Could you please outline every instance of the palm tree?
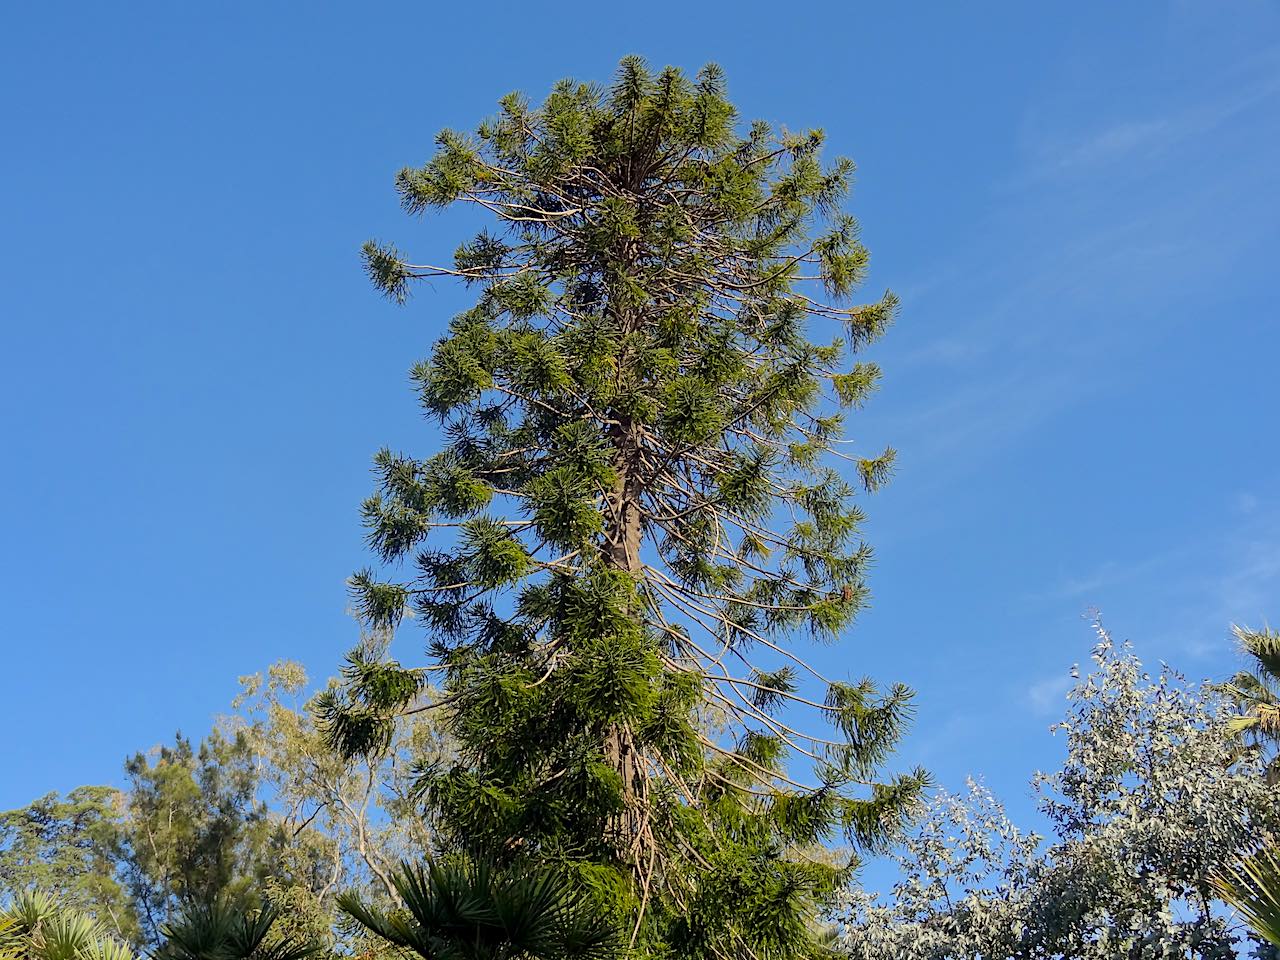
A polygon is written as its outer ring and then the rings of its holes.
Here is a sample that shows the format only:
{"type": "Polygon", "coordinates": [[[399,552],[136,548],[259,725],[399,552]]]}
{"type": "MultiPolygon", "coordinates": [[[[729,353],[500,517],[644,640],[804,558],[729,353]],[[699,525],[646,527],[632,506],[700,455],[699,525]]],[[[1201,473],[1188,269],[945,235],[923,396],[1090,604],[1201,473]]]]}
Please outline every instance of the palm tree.
{"type": "Polygon", "coordinates": [[[399,947],[411,950],[426,960],[606,960],[617,951],[618,939],[615,927],[587,896],[571,888],[561,876],[543,870],[499,871],[487,865],[430,862],[423,866],[404,863],[392,880],[404,907],[387,913],[366,906],[357,896],[348,893],[338,897],[341,908],[374,934],[399,947]]]}
{"type": "Polygon", "coordinates": [[[17,922],[9,916],[0,916],[0,960],[19,960],[17,922]]]}
{"type": "Polygon", "coordinates": [[[211,902],[189,904],[177,919],[162,928],[163,944],[155,953],[155,960],[302,960],[320,951],[322,947],[285,936],[271,936],[272,929],[280,915],[276,908],[269,905],[256,910],[246,910],[223,897],[211,902]]]}
{"type": "Polygon", "coordinates": [[[1280,848],[1267,847],[1245,859],[1229,874],[1212,878],[1212,882],[1222,899],[1238,911],[1258,936],[1276,947],[1280,947],[1280,848]]]}
{"type": "Polygon", "coordinates": [[[1241,715],[1230,722],[1230,729],[1244,737],[1251,749],[1271,753],[1267,771],[1273,779],[1280,774],[1276,753],[1280,743],[1280,634],[1266,627],[1259,631],[1233,625],[1233,631],[1243,650],[1252,662],[1252,670],[1240,672],[1220,688],[1241,711],[1241,715]]]}
{"type": "Polygon", "coordinates": [[[127,945],[113,938],[90,916],[66,905],[37,889],[18,893],[0,918],[0,957],[18,960],[136,960],[133,950],[127,945]]]}

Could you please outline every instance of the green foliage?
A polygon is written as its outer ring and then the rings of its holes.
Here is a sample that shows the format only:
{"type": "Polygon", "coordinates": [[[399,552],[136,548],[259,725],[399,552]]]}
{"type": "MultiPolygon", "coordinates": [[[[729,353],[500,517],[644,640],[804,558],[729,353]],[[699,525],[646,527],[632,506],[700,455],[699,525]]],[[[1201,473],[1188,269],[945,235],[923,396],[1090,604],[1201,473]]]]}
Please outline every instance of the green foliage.
{"type": "Polygon", "coordinates": [[[608,919],[587,896],[569,886],[560,875],[535,868],[519,868],[500,872],[485,864],[430,862],[424,867],[404,863],[393,879],[404,909],[388,913],[371,908],[352,894],[339,898],[343,908],[374,935],[429,960],[534,960],[603,960],[617,953],[617,933],[608,919]]]}
{"type": "Polygon", "coordinates": [[[1225,902],[1240,912],[1258,936],[1275,947],[1280,947],[1280,852],[1269,846],[1246,857],[1232,869],[1212,878],[1214,888],[1225,902]]]}
{"type": "Polygon", "coordinates": [[[0,813],[0,890],[38,889],[56,898],[64,907],[80,911],[112,931],[118,937],[131,943],[139,934],[130,899],[118,875],[117,864],[127,837],[124,794],[114,788],[103,786],[83,786],[70,791],[64,798],[51,793],[22,808],[0,813]]]}
{"type": "MultiPolygon", "coordinates": [[[[262,773],[262,785],[285,843],[278,847],[276,874],[267,880],[266,897],[283,910],[280,923],[298,937],[317,942],[332,937],[336,892],[343,889],[357,891],[380,902],[394,902],[396,894],[390,878],[400,858],[433,847],[432,826],[422,817],[414,792],[416,769],[447,757],[450,747],[429,713],[405,717],[387,730],[386,748],[376,756],[365,755],[348,760],[329,746],[312,718],[337,694],[338,681],[332,680],[313,696],[307,696],[308,678],[300,664],[281,661],[264,673],[241,678],[244,690],[235,702],[236,713],[225,725],[240,732],[250,744],[262,773]]],[[[412,690],[420,690],[420,679],[379,663],[373,656],[378,640],[368,637],[369,648],[357,654],[344,680],[368,698],[406,694],[399,684],[410,683],[412,690]]],[[[337,946],[355,949],[346,938],[337,946]]]]}
{"type": "Polygon", "coordinates": [[[18,960],[20,955],[18,942],[17,923],[13,918],[0,916],[0,960],[18,960]]]}
{"type": "Polygon", "coordinates": [[[673,67],[656,74],[630,56],[609,88],[563,80],[537,108],[514,93],[473,133],[441,132],[434,158],[397,176],[396,187],[409,214],[467,203],[497,220],[440,266],[413,265],[393,245],[366,244],[364,261],[373,284],[400,303],[422,277],[453,277],[475,291],[475,299],[411,373],[424,409],[441,423],[448,444],[425,461],[384,450],[374,460],[380,488],[362,507],[371,546],[384,563],[413,565],[407,580],[363,570],[351,582],[357,608],[374,629],[392,630],[409,614],[426,628],[443,689],[434,701],[419,670],[355,654],[345,684],[316,704],[332,744],[354,758],[385,751],[398,717],[437,709],[457,749],[456,758],[423,768],[421,793],[446,848],[501,865],[517,858],[561,870],[610,909],[640,953],[775,958],[821,954],[814,918],[849,867],[798,855],[842,834],[857,849],[878,848],[895,834],[924,780],[922,772],[875,782],[910,713],[910,692],[825,681],[803,659],[803,643],[839,639],[866,602],[871,550],[862,539],[855,486],[872,491],[889,477],[894,452],[859,458],[837,452],[845,409],[863,404],[881,375],[871,362],[846,362],[885,332],[898,303],[890,292],[869,305],[850,300],[869,264],[854,220],[841,210],[853,172],[849,160],[822,161],[823,134],[741,124],[714,64],[690,78],[673,67]]]}
{"type": "Polygon", "coordinates": [[[240,736],[225,737],[216,731],[197,747],[179,734],[174,743],[134,756],[126,764],[128,788],[80,787],[61,799],[51,794],[24,808],[0,815],[0,890],[41,889],[57,899],[61,916],[71,911],[112,931],[113,937],[134,945],[153,945],[159,941],[159,929],[181,901],[224,894],[245,896],[275,869],[272,831],[267,812],[258,797],[259,773],[249,742],[240,736]]]}
{"type": "Polygon", "coordinates": [[[33,888],[18,892],[12,896],[8,905],[0,915],[0,955],[18,960],[136,960],[127,944],[114,937],[92,916],[79,910],[57,897],[33,888]]]}
{"type": "MultiPolygon", "coordinates": [[[[81,787],[62,797],[48,795],[21,809],[0,814],[0,897],[22,902],[26,890],[44,891],[38,899],[77,913],[111,933],[111,941],[154,949],[183,904],[224,901],[226,911],[252,911],[265,904],[278,911],[271,938],[321,944],[334,953],[358,951],[372,958],[380,952],[337,924],[336,893],[343,889],[357,890],[378,903],[395,902],[391,874],[400,858],[432,847],[432,832],[414,798],[415,769],[447,755],[449,747],[429,715],[409,717],[392,726],[386,750],[375,758],[349,760],[331,748],[312,720],[318,702],[338,688],[336,677],[312,697],[306,672],[296,663],[278,662],[264,673],[241,678],[243,689],[232,710],[198,746],[185,737],[129,759],[127,788],[81,787]]],[[[371,667],[358,677],[373,694],[384,681],[395,695],[406,678],[366,657],[371,667]]]]}
{"type": "Polygon", "coordinates": [[[304,960],[320,951],[319,946],[285,936],[273,935],[280,912],[272,905],[249,911],[220,897],[208,902],[191,902],[184,907],[180,914],[162,928],[163,942],[153,955],[156,960],[304,960]]]}
{"type": "Polygon", "coordinates": [[[1239,734],[1248,748],[1268,758],[1272,778],[1280,777],[1280,768],[1277,764],[1277,747],[1280,743],[1280,634],[1269,628],[1258,630],[1237,626],[1233,630],[1242,651],[1250,662],[1251,669],[1238,672],[1221,690],[1240,709],[1240,715],[1232,721],[1232,729],[1239,734]]]}
{"type": "Polygon", "coordinates": [[[197,748],[183,735],[149,754],[138,753],[125,764],[128,779],[128,838],[122,867],[141,922],[144,943],[158,943],[161,928],[181,903],[208,902],[220,897],[253,900],[258,886],[271,872],[273,831],[268,811],[258,796],[259,773],[250,741],[241,734],[226,736],[215,730],[197,748]]]}

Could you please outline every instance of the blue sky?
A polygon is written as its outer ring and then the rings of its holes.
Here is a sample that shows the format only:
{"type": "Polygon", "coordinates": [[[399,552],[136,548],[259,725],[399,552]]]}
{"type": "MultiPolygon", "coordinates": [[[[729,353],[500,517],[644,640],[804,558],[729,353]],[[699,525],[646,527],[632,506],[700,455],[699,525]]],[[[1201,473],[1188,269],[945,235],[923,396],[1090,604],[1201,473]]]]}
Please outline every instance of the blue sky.
{"type": "Polygon", "coordinates": [[[919,718],[899,760],[927,765],[946,786],[978,773],[1018,811],[1028,805],[1027,776],[1056,762],[1060,747],[1049,734],[1072,662],[1086,660],[1093,637],[1081,613],[1097,606],[1115,633],[1194,676],[1221,676],[1237,666],[1228,624],[1280,619],[1280,472],[1275,371],[1280,342],[1273,283],[1280,226],[1280,8],[1268,2],[1017,4],[652,4],[615,13],[605,4],[530,5],[338,4],[22,4],[7,13],[0,41],[3,147],[0,151],[0,505],[5,754],[0,809],[86,782],[119,782],[123,756],[183,731],[199,735],[236,692],[236,677],[288,656],[326,674],[354,639],[343,579],[366,561],[356,507],[370,487],[369,457],[380,445],[430,452],[405,373],[464,299],[440,284],[398,310],[374,295],[358,268],[359,243],[375,235],[427,256],[453,250],[461,221],[405,219],[391,189],[395,169],[425,159],[439,127],[472,125],[512,88],[538,96],[559,76],[607,80],[620,56],[636,51],[655,64],[720,62],[744,116],[827,129],[831,148],[860,164],[853,208],[874,256],[870,295],[889,285],[903,297],[901,320],[872,356],[886,369],[883,392],[851,426],[870,452],[892,442],[900,451],[897,479],[869,504],[875,602],[845,643],[820,654],[827,671],[909,682],[920,691],[919,718]]]}

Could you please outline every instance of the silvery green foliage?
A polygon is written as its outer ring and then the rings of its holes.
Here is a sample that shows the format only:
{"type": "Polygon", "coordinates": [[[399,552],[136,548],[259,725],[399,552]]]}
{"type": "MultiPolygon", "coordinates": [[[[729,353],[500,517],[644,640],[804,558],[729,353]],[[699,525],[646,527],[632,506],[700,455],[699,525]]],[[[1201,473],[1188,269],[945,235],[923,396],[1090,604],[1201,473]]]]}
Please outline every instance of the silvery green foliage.
{"type": "Polygon", "coordinates": [[[1006,816],[1002,806],[985,787],[970,779],[965,796],[939,792],[927,803],[915,828],[893,856],[901,876],[888,903],[858,888],[846,892],[841,940],[846,953],[854,960],[924,960],[930,958],[1014,956],[1023,933],[1026,891],[1031,884],[1041,837],[1021,832],[1006,816]]]}
{"type": "Polygon", "coordinates": [[[897,857],[902,878],[888,903],[860,892],[849,894],[841,938],[852,960],[942,960],[946,958],[1103,958],[1228,960],[1246,935],[1221,904],[1214,903],[1207,879],[1277,828],[1276,798],[1253,760],[1240,757],[1224,726],[1230,710],[1209,686],[1192,685],[1167,667],[1152,678],[1126,646],[1116,646],[1100,627],[1092,672],[1072,688],[1067,718],[1052,729],[1066,735],[1067,757],[1061,771],[1032,780],[1054,836],[1047,843],[1015,829],[988,791],[971,783],[967,797],[940,795],[927,804],[918,827],[897,857]]]}

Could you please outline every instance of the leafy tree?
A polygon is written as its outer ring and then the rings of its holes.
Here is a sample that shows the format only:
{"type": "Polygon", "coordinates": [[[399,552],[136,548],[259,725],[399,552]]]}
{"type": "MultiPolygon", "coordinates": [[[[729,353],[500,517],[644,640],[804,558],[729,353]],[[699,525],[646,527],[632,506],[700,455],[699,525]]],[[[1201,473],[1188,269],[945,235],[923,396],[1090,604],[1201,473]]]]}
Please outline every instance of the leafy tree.
{"type": "Polygon", "coordinates": [[[840,450],[844,411],[864,403],[881,375],[875,364],[845,362],[886,330],[897,302],[891,293],[866,306],[850,301],[869,262],[854,220],[841,210],[853,169],[850,161],[821,162],[822,132],[791,133],[758,121],[742,129],[714,65],[690,79],[673,67],[653,76],[638,58],[625,58],[611,87],[561,81],[539,108],[514,93],[472,134],[444,131],[431,161],[396,177],[402,204],[412,214],[462,203],[495,220],[442,266],[413,265],[392,245],[367,243],[364,261],[375,284],[400,303],[421,278],[454,277],[477,294],[412,374],[425,409],[442,424],[445,448],[423,461],[384,449],[375,460],[381,488],[363,506],[372,546],[385,563],[411,562],[407,580],[363,570],[352,583],[361,614],[376,629],[391,630],[411,611],[430,632],[431,666],[413,669],[357,651],[347,667],[347,685],[319,704],[331,739],[357,757],[387,747],[397,716],[440,707],[458,757],[424,772],[423,793],[446,847],[499,864],[518,858],[562,868],[612,908],[638,951],[781,958],[821,952],[814,919],[848,868],[805,852],[842,831],[854,849],[874,848],[896,832],[924,774],[876,780],[910,713],[910,691],[822,678],[804,658],[804,643],[839,639],[866,601],[871,548],[862,540],[855,485],[872,491],[889,476],[894,453],[851,457],[840,450]],[[423,698],[428,669],[440,670],[440,699],[423,698]]]}
{"type": "Polygon", "coordinates": [[[1229,730],[1234,713],[1212,685],[1193,686],[1167,668],[1152,679],[1127,649],[1116,647],[1101,629],[1094,670],[1072,689],[1070,716],[1055,728],[1067,735],[1067,758],[1061,771],[1033,781],[1054,835],[1047,845],[1016,829],[986,791],[973,787],[967,800],[945,796],[934,799],[897,860],[902,877],[888,905],[860,891],[849,892],[842,944],[849,958],[1043,958],[1234,958],[1239,935],[1219,902],[1216,881],[1276,827],[1280,812],[1256,757],[1239,758],[1229,730]]]}
{"type": "MultiPolygon", "coordinates": [[[[280,660],[263,673],[241,677],[242,691],[221,726],[228,734],[247,738],[278,839],[275,869],[261,888],[266,900],[280,910],[275,931],[299,941],[321,944],[337,952],[355,952],[367,957],[387,952],[386,946],[343,920],[335,900],[339,891],[357,892],[378,905],[396,904],[399,896],[393,879],[399,860],[432,848],[432,831],[413,795],[417,767],[446,757],[449,747],[429,712],[403,718],[396,728],[386,750],[349,759],[331,748],[313,720],[314,699],[304,667],[297,663],[280,660]]],[[[377,649],[381,639],[365,637],[366,648],[377,649]]]]}
{"type": "Polygon", "coordinates": [[[376,936],[429,960],[599,960],[616,954],[617,934],[608,917],[579,891],[570,888],[561,875],[543,870],[495,871],[487,865],[434,862],[425,867],[403,864],[393,880],[405,909],[389,913],[370,908],[350,892],[340,898],[344,909],[376,936]]]}
{"type": "Polygon", "coordinates": [[[400,858],[431,847],[431,833],[411,795],[415,765],[440,760],[449,748],[428,714],[407,718],[398,727],[389,750],[375,758],[349,761],[329,747],[313,723],[306,673],[297,663],[279,662],[264,673],[241,678],[243,690],[217,728],[197,746],[185,738],[128,759],[126,789],[98,785],[78,788],[63,797],[53,793],[17,810],[0,813],[0,896],[35,888],[103,925],[120,941],[152,948],[162,940],[160,930],[183,904],[229,898],[229,906],[269,904],[278,909],[273,936],[324,944],[336,950],[370,950],[363,934],[353,937],[338,923],[336,892],[353,888],[381,904],[397,896],[389,878],[400,858]]]}
{"type": "Polygon", "coordinates": [[[123,792],[108,786],[82,786],[62,797],[53,792],[20,809],[0,813],[0,890],[17,891],[36,888],[57,899],[64,907],[77,909],[109,929],[120,939],[132,942],[139,932],[128,894],[120,881],[118,867],[120,850],[125,836],[123,792]]]}
{"type": "Polygon", "coordinates": [[[135,755],[124,765],[129,784],[125,791],[103,786],[78,788],[61,801],[54,794],[0,817],[0,880],[8,890],[40,889],[107,926],[120,938],[139,945],[156,945],[161,927],[183,902],[206,901],[221,895],[248,895],[276,870],[271,849],[276,839],[266,806],[259,797],[259,771],[248,739],[242,735],[224,736],[216,730],[197,747],[179,733],[173,744],[135,755]]]}
{"type": "Polygon", "coordinates": [[[949,958],[1011,958],[1020,956],[1021,938],[1026,926],[1027,892],[1035,883],[1041,837],[1021,831],[1007,816],[1002,805],[984,786],[970,779],[964,796],[940,791],[925,804],[921,816],[892,858],[900,875],[887,902],[859,887],[851,886],[844,898],[845,921],[840,940],[843,951],[856,960],[926,960],[949,958]]]}

